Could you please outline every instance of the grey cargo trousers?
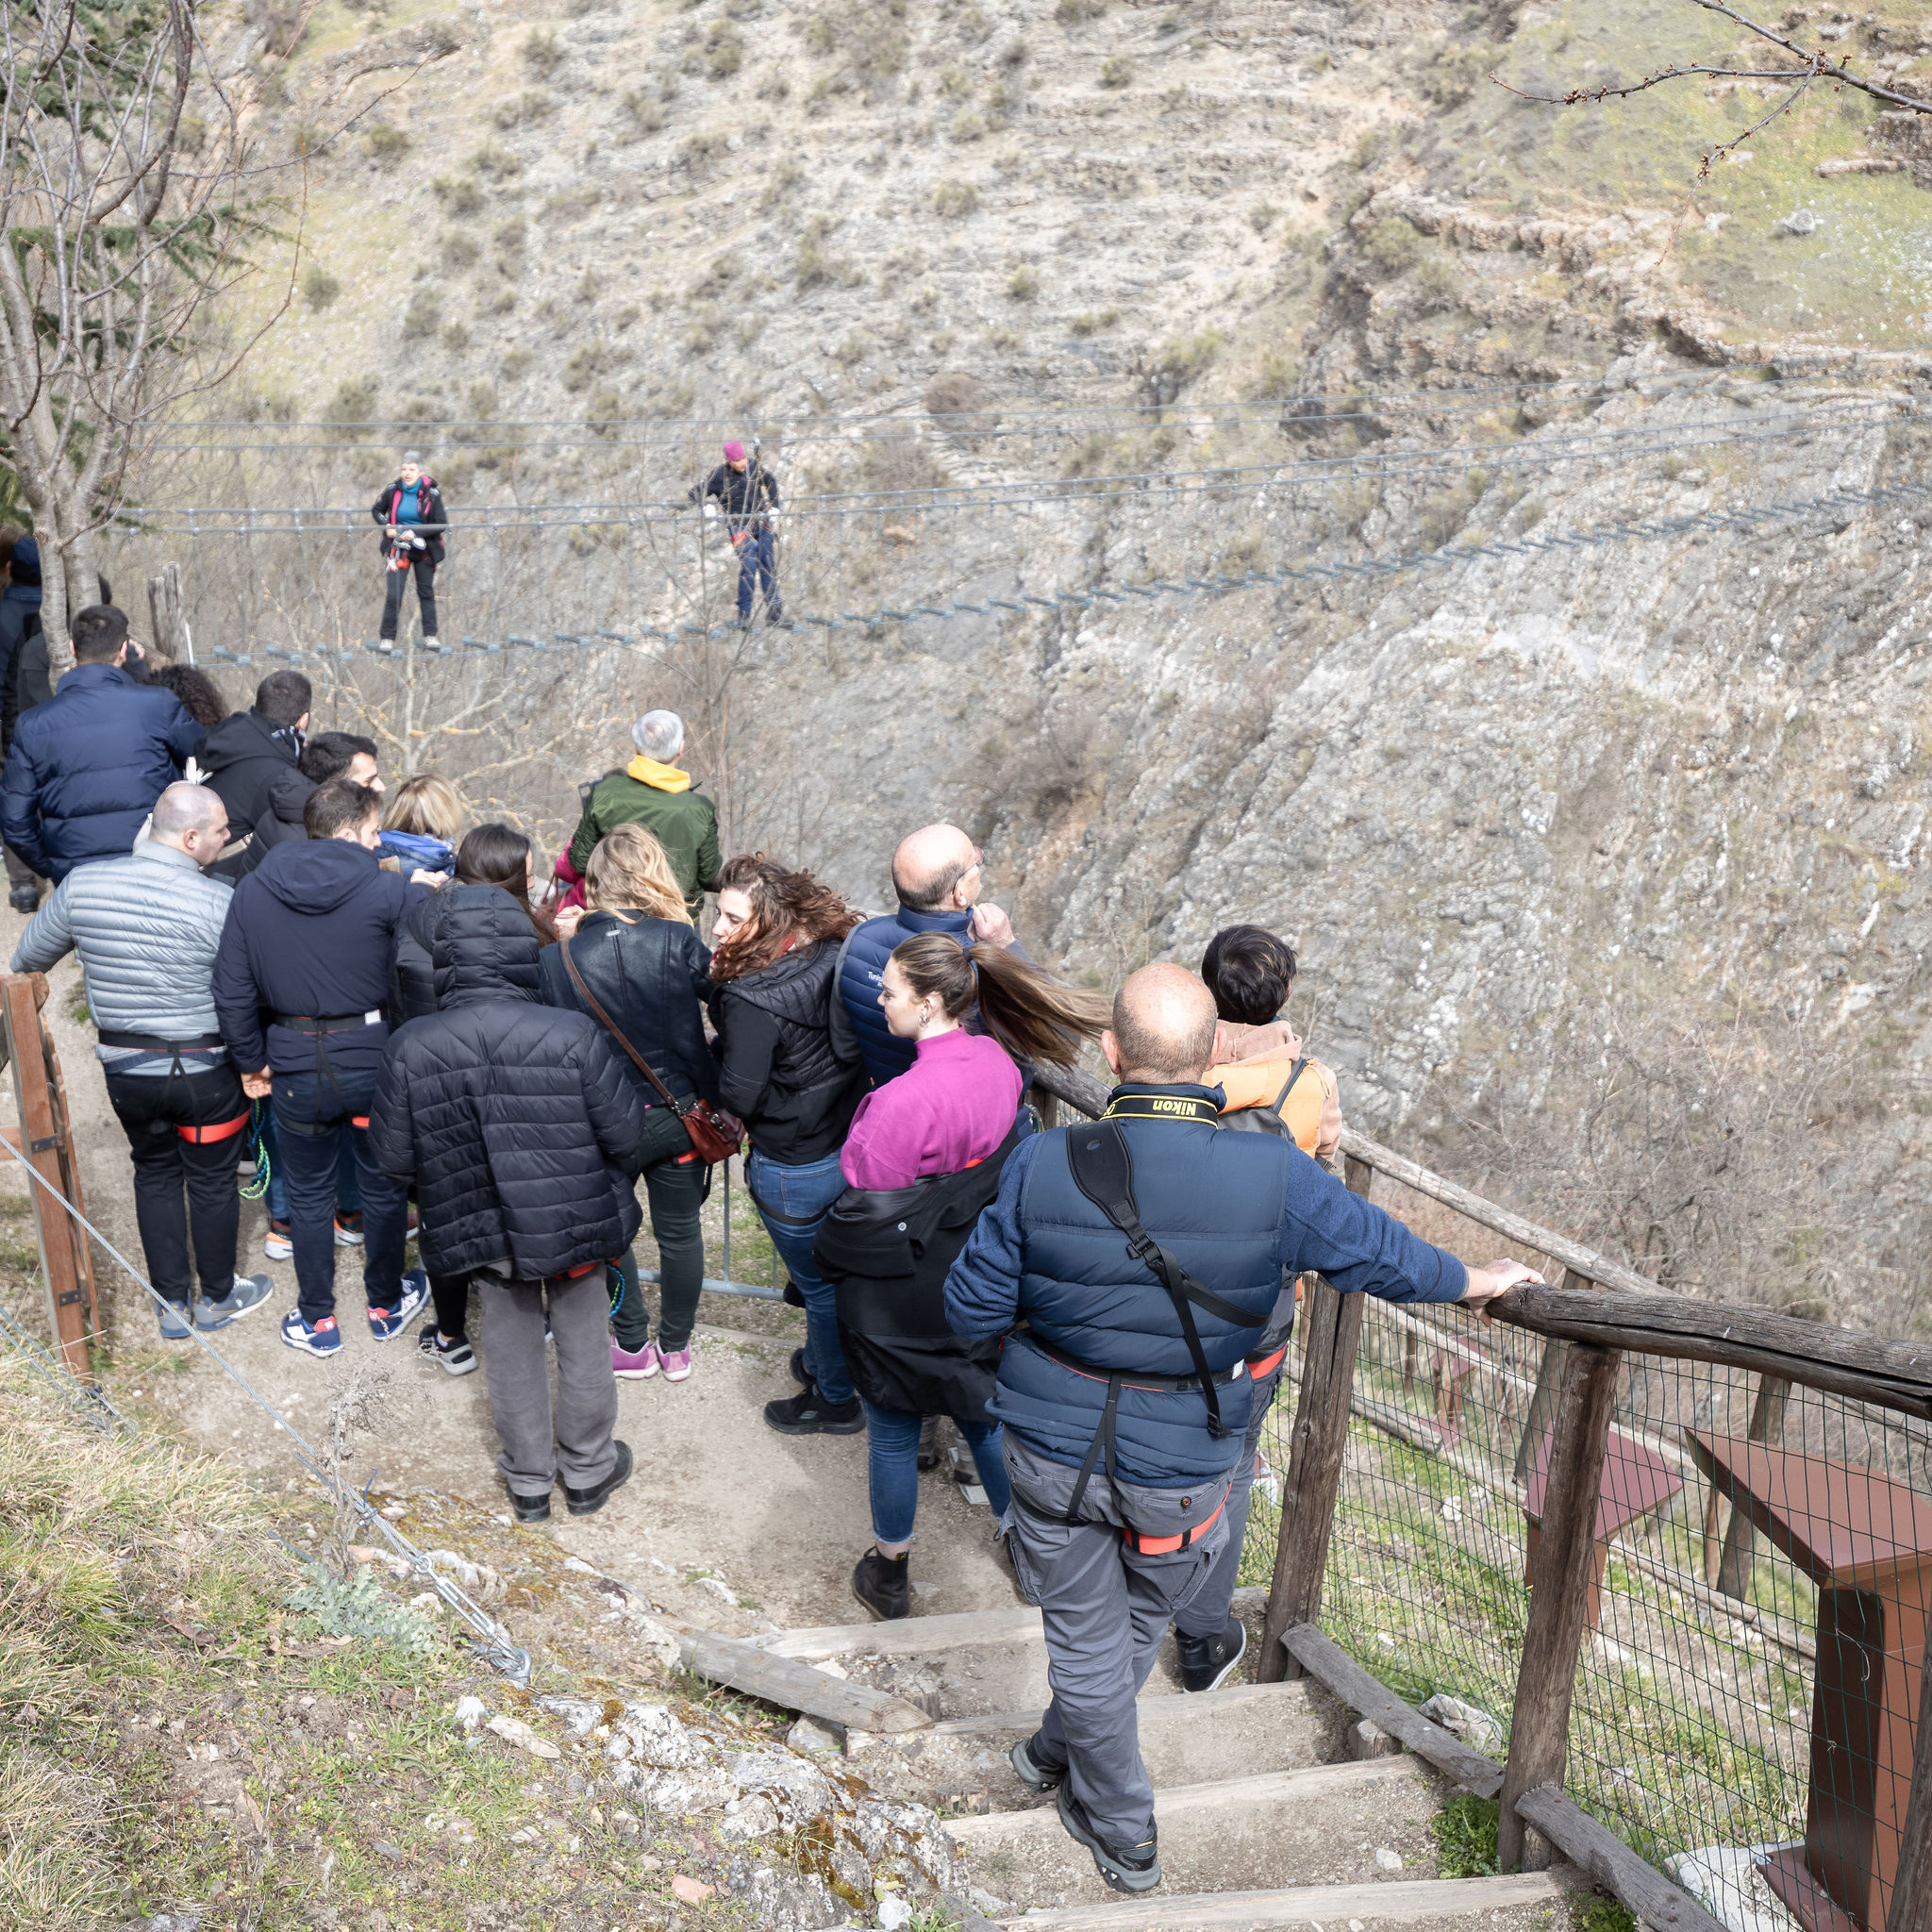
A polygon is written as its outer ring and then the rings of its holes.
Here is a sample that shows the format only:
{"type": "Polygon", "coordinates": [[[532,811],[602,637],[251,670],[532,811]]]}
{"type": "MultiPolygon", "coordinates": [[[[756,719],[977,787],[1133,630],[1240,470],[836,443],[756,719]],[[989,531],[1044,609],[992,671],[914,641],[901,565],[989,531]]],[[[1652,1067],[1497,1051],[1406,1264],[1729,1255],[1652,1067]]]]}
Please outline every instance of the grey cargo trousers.
{"type": "Polygon", "coordinates": [[[608,1299],[604,1270],[600,1268],[573,1281],[507,1283],[488,1274],[474,1276],[483,1302],[481,1347],[493,1422],[502,1446],[498,1466],[511,1492],[531,1497],[547,1493],[559,1475],[567,1488],[589,1489],[609,1476],[617,1461],[612,1440],[618,1407],[608,1329],[608,1299]],[[557,1396],[553,1404],[544,1336],[545,1296],[557,1357],[557,1396]]]}
{"type": "Polygon", "coordinates": [[[1062,1522],[1079,1472],[1034,1455],[1007,1430],[1003,1451],[1014,1494],[1006,1542],[1024,1593],[1041,1609],[1053,1699],[1028,1749],[1042,1770],[1065,1766],[1070,1788],[1102,1840],[1121,1847],[1141,1844],[1154,1836],[1154,1796],[1139,1751],[1136,1698],[1152,1669],[1170,1622],[1205,1584],[1226,1538],[1224,1511],[1201,1540],[1187,1549],[1156,1556],[1138,1552],[1123,1539],[1122,1503],[1144,1534],[1179,1533],[1218,1508],[1229,1484],[1226,1475],[1183,1492],[1112,1482],[1097,1468],[1089,1482],[1077,1524],[1062,1522]]]}

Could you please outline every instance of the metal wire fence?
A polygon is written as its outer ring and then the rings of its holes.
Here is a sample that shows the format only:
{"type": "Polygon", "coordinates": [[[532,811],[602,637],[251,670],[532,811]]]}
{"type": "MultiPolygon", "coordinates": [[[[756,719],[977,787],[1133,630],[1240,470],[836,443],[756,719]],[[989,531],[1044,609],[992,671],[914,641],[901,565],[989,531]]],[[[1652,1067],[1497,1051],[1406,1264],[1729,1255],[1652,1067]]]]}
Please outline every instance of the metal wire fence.
{"type": "MultiPolygon", "coordinates": [[[[1932,1582],[1932,1432],[1888,1409],[1691,1360],[1625,1355],[1596,1519],[1596,1568],[1572,1713],[1566,1785],[1569,1796],[1737,1932],[1840,1932],[1882,1925],[1900,1851],[1932,1582]]],[[[1321,1602],[1324,1632],[1390,1689],[1501,1762],[1507,1753],[1564,1344],[1443,1309],[1369,1304],[1359,1337],[1348,1444],[1321,1602]]],[[[1469,1230],[1422,1197],[1378,1185],[1378,1197],[1422,1231],[1466,1249],[1469,1230]]],[[[1279,1512],[1258,1498],[1244,1552],[1244,1581],[1267,1580],[1279,1512]]],[[[1294,1419],[1291,1375],[1264,1439],[1263,1456],[1285,1472],[1294,1419]]]]}

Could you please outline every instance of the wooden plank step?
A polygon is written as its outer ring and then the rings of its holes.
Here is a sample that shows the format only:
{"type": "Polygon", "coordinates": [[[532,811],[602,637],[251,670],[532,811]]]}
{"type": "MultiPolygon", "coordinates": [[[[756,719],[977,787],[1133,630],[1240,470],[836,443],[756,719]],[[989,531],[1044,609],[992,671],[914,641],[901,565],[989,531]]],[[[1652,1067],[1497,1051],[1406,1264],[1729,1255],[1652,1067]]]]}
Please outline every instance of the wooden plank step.
{"type": "MultiPolygon", "coordinates": [[[[1009,1609],[914,1616],[903,1620],[801,1627],[754,1640],[758,1646],[773,1655],[811,1662],[856,1653],[874,1656],[913,1656],[974,1646],[1043,1641],[1041,1613],[1037,1608],[1016,1607],[1009,1609]]],[[[1267,1592],[1257,1586],[1236,1591],[1235,1608],[1259,1607],[1267,1592]]]]}
{"type": "MultiPolygon", "coordinates": [[[[1162,1824],[1194,1811],[1216,1811],[1236,1806],[1289,1805],[1387,1784],[1413,1781],[1421,1774],[1415,1760],[1407,1756],[1331,1765],[1173,1788],[1157,1792],[1157,1820],[1162,1824]]],[[[945,1820],[944,1827],[955,1840],[967,1844],[1012,1836],[1016,1831],[1062,1832],[1057,1809],[1051,1805],[1026,1810],[945,1820]]]]}
{"type": "Polygon", "coordinates": [[[772,1655],[753,1645],[708,1631],[682,1631],[677,1638],[687,1666],[703,1676],[785,1707],[858,1731],[895,1735],[930,1728],[934,1721],[926,1711],[891,1695],[827,1674],[795,1659],[772,1655]]]}
{"type": "Polygon", "coordinates": [[[1041,1911],[997,1923],[1033,1932],[1263,1932],[1263,1928],[1345,1924],[1349,1919],[1373,1920],[1377,1925],[1408,1924],[1548,1904],[1568,1889],[1557,1875],[1546,1872],[1459,1880],[1402,1881],[1171,1896],[1161,1893],[1119,1902],[1041,1911]]]}
{"type": "MultiPolygon", "coordinates": [[[[1292,1683],[1257,1684],[1233,1685],[1210,1691],[1141,1696],[1137,1707],[1141,1725],[1183,1713],[1281,1700],[1302,1701],[1303,1687],[1292,1683]]],[[[934,1727],[934,1736],[1026,1736],[1038,1727],[1043,1711],[1036,1707],[939,1721],[934,1727]]]]}

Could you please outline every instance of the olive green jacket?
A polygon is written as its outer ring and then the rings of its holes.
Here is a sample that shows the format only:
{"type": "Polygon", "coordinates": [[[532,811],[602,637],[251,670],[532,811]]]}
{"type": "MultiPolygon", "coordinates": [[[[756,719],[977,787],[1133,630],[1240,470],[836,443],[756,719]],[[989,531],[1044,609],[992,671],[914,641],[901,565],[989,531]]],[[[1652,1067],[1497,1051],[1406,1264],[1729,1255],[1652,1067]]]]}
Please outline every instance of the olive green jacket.
{"type": "Polygon", "coordinates": [[[701,910],[704,891],[716,889],[722,863],[715,806],[709,798],[692,789],[672,791],[636,777],[629,771],[610,774],[592,789],[568,852],[571,864],[581,874],[597,842],[616,825],[637,823],[661,843],[694,922],[701,910]]]}

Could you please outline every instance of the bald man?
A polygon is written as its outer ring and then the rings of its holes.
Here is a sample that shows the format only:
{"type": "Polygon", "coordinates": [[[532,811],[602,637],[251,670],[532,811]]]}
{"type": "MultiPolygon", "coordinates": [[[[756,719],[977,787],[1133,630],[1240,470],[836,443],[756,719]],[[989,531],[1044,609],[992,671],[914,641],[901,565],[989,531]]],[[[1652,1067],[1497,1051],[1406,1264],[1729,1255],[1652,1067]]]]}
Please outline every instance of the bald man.
{"type": "Polygon", "coordinates": [[[217,1025],[211,990],[213,961],[232,896],[229,886],[203,875],[227,841],[228,819],[221,797],[209,788],[179,781],[163,789],[154,806],[146,838],[127,856],[92,862],[71,871],[29,924],[11,960],[13,972],[46,972],[71,949],[78,952],[110,1103],[130,1139],[138,1224],[151,1281],[167,1305],[158,1311],[162,1338],[187,1341],[191,1325],[216,1330],[265,1301],[273,1287],[270,1276],[242,1277],[234,1272],[241,1205],[234,1175],[251,1111],[217,1025]]]}
{"type": "MultiPolygon", "coordinates": [[[[1346,1189],[1290,1140],[1220,1129],[1217,1091],[1204,1084],[1218,1030],[1214,997],[1196,975],[1161,963],[1138,971],[1119,991],[1103,1048],[1118,1080],[1104,1118],[1024,1139],[1008,1158],[998,1192],[944,1284],[948,1324],[966,1341],[1006,1335],[991,1414],[1002,1424],[1014,1502],[1004,1530],[1018,1579],[1042,1611],[1054,1695],[1039,1730],[1009,1754],[1017,1775],[1038,1792],[1057,1791],[1060,1820],[1115,1890],[1144,1892],[1160,1882],[1152,1791],[1139,1755],[1135,1703],[1171,1618],[1203,1587],[1229,1532],[1224,1508],[1257,1383],[1273,1372],[1292,1325],[1294,1275],[1317,1270],[1343,1292],[1369,1292],[1395,1302],[1459,1302],[1477,1309],[1532,1273],[1513,1261],[1471,1268],[1346,1189]]],[[[1230,1669],[1246,1643],[1239,1620],[1230,1620],[1222,1643],[1230,1669]]]]}
{"type": "MultiPolygon", "coordinates": [[[[1015,942],[1010,918],[996,906],[978,903],[986,873],[985,855],[958,827],[940,823],[908,835],[895,849],[892,871],[898,910],[864,922],[848,936],[840,957],[837,983],[841,998],[833,1013],[833,1038],[844,1057],[860,1056],[875,1087],[911,1068],[915,1044],[891,1035],[879,1003],[883,969],[893,949],[905,940],[924,932],[944,932],[961,941],[1008,948],[1015,942]]],[[[981,1031],[975,1010],[966,1023],[970,1031],[981,1031]]]]}

